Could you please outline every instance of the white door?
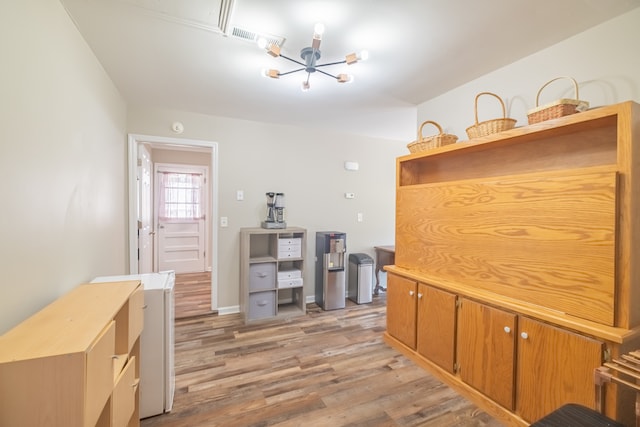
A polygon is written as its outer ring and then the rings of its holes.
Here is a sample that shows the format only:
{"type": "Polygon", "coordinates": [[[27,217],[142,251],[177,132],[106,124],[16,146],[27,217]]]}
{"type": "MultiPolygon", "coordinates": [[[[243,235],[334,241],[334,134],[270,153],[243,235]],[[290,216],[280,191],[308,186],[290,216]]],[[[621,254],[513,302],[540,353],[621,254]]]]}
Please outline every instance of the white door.
{"type": "Polygon", "coordinates": [[[153,272],[153,235],[154,235],[152,219],[152,197],[151,178],[152,170],[150,153],[146,146],[141,145],[138,152],[138,174],[137,178],[138,184],[138,193],[139,197],[138,204],[138,241],[139,273],[149,273],[153,272]]]}
{"type": "Polygon", "coordinates": [[[157,164],[156,169],[157,184],[156,188],[158,260],[158,271],[173,270],[177,273],[198,272],[205,271],[206,252],[205,254],[206,240],[205,222],[206,214],[206,179],[208,171],[207,167],[197,167],[157,164]]]}

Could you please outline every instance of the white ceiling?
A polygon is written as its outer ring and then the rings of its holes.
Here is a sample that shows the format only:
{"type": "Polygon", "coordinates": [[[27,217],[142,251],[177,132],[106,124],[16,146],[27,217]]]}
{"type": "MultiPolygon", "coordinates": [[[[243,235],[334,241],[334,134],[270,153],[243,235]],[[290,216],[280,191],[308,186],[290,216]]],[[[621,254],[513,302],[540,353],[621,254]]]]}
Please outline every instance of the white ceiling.
{"type": "Polygon", "coordinates": [[[276,68],[283,72],[296,67],[281,58],[273,58],[255,44],[223,34],[218,27],[218,13],[229,0],[61,0],[87,42],[128,103],[243,119],[326,129],[407,141],[414,138],[416,117],[415,106],[451,89],[639,6],[640,0],[334,0],[315,1],[295,0],[234,0],[228,30],[235,26],[254,32],[285,37],[282,54],[299,60],[300,49],[310,45],[315,22],[323,22],[327,28],[322,40],[320,63],[343,60],[346,54],[363,49],[370,51],[370,60],[349,66],[334,66],[323,69],[334,74],[345,72],[355,75],[354,83],[342,84],[317,72],[310,76],[311,90],[303,93],[299,87],[306,74],[297,73],[275,80],[262,77],[259,72],[265,68],[276,68]]]}

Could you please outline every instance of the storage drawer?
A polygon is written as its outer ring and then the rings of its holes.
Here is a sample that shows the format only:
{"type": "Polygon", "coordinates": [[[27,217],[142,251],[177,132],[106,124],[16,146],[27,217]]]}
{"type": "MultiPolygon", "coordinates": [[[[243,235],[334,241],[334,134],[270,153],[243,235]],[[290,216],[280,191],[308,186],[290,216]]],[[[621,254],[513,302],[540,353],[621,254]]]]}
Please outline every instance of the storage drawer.
{"type": "Polygon", "coordinates": [[[131,417],[135,411],[136,394],[139,383],[139,380],[135,378],[135,357],[133,355],[118,378],[113,390],[112,399],[112,421],[114,426],[127,426],[131,417]]]}
{"type": "Polygon", "coordinates": [[[266,291],[264,292],[257,292],[249,295],[248,319],[254,320],[272,317],[276,315],[276,291],[266,291]]]}
{"type": "Polygon", "coordinates": [[[302,277],[302,273],[300,269],[283,269],[278,271],[278,281],[284,280],[301,278],[302,277]]]}
{"type": "Polygon", "coordinates": [[[249,291],[272,289],[275,287],[276,277],[276,263],[260,263],[250,265],[249,270],[249,291]]]}
{"type": "Polygon", "coordinates": [[[301,278],[294,278],[292,279],[278,280],[278,288],[283,289],[289,288],[302,287],[303,285],[303,279],[301,278]]]}
{"type": "Polygon", "coordinates": [[[299,244],[297,245],[294,244],[290,245],[278,245],[278,259],[297,258],[301,258],[301,245],[299,244]]]}
{"type": "Polygon", "coordinates": [[[300,258],[301,254],[302,238],[279,238],[278,241],[278,259],[295,258],[300,258]]]}
{"type": "Polygon", "coordinates": [[[115,343],[116,327],[115,322],[111,321],[87,352],[86,357],[86,383],[85,416],[85,425],[95,425],[111,393],[114,384],[113,363],[113,358],[115,351],[115,343]]]}

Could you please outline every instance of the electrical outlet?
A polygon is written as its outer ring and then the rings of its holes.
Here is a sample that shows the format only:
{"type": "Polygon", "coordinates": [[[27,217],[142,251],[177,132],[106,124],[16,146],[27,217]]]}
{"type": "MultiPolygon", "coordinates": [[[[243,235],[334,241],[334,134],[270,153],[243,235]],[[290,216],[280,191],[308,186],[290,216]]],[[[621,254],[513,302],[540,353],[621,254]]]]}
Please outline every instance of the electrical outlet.
{"type": "Polygon", "coordinates": [[[354,199],[355,197],[355,193],[349,192],[347,192],[344,194],[346,199],[354,199]]]}
{"type": "Polygon", "coordinates": [[[361,213],[357,213],[357,221],[359,222],[363,222],[363,214],[361,213]]]}

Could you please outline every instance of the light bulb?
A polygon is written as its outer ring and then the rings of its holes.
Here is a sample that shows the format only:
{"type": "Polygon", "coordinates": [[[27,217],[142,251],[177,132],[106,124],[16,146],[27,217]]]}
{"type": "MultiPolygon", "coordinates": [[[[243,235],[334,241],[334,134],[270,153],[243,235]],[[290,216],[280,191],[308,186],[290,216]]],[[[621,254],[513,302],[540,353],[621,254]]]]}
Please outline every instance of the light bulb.
{"type": "Polygon", "coordinates": [[[263,37],[259,37],[257,40],[257,44],[260,49],[264,49],[266,48],[268,43],[267,39],[263,37]]]}
{"type": "Polygon", "coordinates": [[[337,79],[338,82],[341,83],[348,83],[352,81],[354,77],[348,74],[338,74],[337,79]]]}
{"type": "Polygon", "coordinates": [[[303,81],[302,83],[301,90],[304,92],[308,91],[310,89],[310,85],[308,81],[303,81]]]}
{"type": "Polygon", "coordinates": [[[360,52],[359,59],[364,61],[368,59],[369,58],[369,54],[368,50],[363,50],[360,52]]]}
{"type": "Polygon", "coordinates": [[[324,32],[325,31],[325,27],[324,24],[320,23],[316,23],[314,27],[314,31],[315,35],[321,36],[324,32]]]}
{"type": "Polygon", "coordinates": [[[273,69],[263,69],[262,68],[261,73],[264,77],[268,77],[276,79],[280,78],[279,77],[279,70],[273,69]]]}

